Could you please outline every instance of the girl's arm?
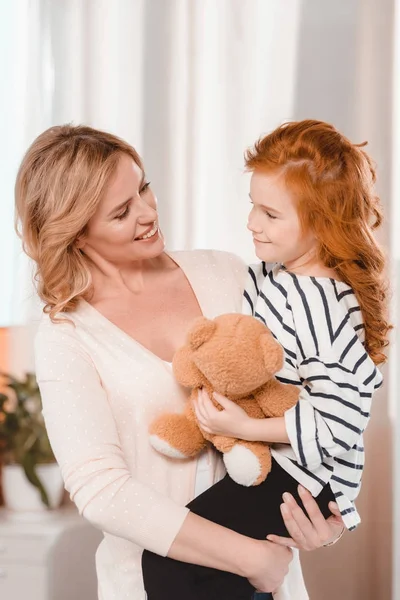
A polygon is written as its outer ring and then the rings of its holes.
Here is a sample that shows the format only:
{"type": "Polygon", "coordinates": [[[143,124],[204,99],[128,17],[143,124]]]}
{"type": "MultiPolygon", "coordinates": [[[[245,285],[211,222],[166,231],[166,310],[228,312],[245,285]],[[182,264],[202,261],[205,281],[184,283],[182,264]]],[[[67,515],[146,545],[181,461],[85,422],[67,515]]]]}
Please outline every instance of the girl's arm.
{"type": "Polygon", "coordinates": [[[249,417],[245,411],[235,403],[218,393],[214,393],[215,400],[223,407],[222,411],[218,410],[211,401],[206,391],[203,389],[198,391],[198,398],[194,405],[195,412],[200,425],[203,430],[209,433],[218,434],[250,441],[265,441],[271,443],[289,443],[284,417],[276,417],[261,419],[256,419],[249,417]]]}
{"type": "Polygon", "coordinates": [[[349,451],[358,441],[369,421],[372,397],[375,389],[381,385],[382,377],[362,347],[355,364],[351,360],[343,361],[339,359],[333,350],[324,356],[309,356],[302,361],[298,368],[299,376],[303,382],[297,404],[286,412],[283,418],[251,419],[238,405],[216,393],[215,398],[224,410],[219,411],[213,404],[203,390],[194,406],[201,426],[205,431],[252,441],[265,441],[271,443],[290,443],[299,464],[310,470],[316,470],[326,457],[338,456],[349,451]]]}

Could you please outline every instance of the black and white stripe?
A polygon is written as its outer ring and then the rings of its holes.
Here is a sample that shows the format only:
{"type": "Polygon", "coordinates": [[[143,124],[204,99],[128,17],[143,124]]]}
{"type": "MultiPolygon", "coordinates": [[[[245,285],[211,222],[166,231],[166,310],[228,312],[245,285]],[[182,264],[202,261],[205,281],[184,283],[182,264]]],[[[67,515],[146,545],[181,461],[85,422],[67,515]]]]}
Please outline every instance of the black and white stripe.
{"type": "Polygon", "coordinates": [[[276,461],[316,495],[329,482],[337,500],[346,526],[352,530],[360,521],[353,503],[359,492],[364,461],[363,433],[369,421],[373,392],[382,384],[382,376],[364,349],[364,330],[361,311],[354,293],[346,284],[327,278],[300,276],[287,272],[282,266],[261,264],[249,267],[248,284],[244,293],[244,313],[253,315],[265,324],[284,348],[286,361],[277,376],[280,381],[302,386],[297,406],[285,413],[286,426],[291,445],[277,445],[272,451],[276,461]]]}

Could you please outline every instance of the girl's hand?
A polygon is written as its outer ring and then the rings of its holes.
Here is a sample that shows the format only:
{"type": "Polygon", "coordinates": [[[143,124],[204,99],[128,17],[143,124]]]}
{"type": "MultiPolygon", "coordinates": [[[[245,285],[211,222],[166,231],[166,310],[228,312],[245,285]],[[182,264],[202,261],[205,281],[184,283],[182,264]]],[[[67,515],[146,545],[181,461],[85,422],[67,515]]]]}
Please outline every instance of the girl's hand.
{"type": "Polygon", "coordinates": [[[205,389],[199,390],[197,399],[193,403],[194,409],[200,426],[206,433],[221,435],[243,439],[248,423],[251,419],[243,409],[233,402],[225,397],[217,393],[213,394],[214,398],[223,408],[223,410],[218,410],[210,399],[205,389]]]}
{"type": "Polygon", "coordinates": [[[268,534],[267,539],[277,544],[308,551],[316,549],[326,545],[330,545],[341,537],[345,529],[337,504],[332,502],[328,505],[333,515],[325,519],[320,510],[316,502],[309,491],[299,485],[298,491],[309,518],[304,513],[291,494],[283,494],[284,501],[281,505],[281,513],[287,529],[291,537],[287,538],[268,534]]]}

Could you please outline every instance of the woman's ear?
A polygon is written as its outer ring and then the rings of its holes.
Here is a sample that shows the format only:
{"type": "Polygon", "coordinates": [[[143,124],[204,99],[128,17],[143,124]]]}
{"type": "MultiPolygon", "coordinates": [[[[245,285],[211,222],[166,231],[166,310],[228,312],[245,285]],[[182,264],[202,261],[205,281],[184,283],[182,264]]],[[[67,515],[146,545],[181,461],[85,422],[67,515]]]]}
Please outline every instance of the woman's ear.
{"type": "Polygon", "coordinates": [[[80,234],[76,239],[74,243],[75,247],[81,250],[83,250],[84,247],[86,242],[85,241],[85,236],[84,234],[80,234]]]}

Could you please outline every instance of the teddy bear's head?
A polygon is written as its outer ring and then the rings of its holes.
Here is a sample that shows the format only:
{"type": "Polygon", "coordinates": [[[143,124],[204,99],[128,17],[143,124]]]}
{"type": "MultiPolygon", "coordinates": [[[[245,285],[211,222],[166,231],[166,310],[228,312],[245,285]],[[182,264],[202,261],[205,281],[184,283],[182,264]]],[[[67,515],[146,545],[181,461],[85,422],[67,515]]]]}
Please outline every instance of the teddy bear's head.
{"type": "Polygon", "coordinates": [[[283,366],[283,350],[267,328],[253,317],[239,314],[226,314],[211,320],[202,317],[197,320],[189,332],[186,345],[176,353],[173,362],[175,376],[184,386],[201,387],[208,382],[214,390],[224,395],[235,396],[247,395],[266,383],[283,366]]]}

